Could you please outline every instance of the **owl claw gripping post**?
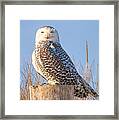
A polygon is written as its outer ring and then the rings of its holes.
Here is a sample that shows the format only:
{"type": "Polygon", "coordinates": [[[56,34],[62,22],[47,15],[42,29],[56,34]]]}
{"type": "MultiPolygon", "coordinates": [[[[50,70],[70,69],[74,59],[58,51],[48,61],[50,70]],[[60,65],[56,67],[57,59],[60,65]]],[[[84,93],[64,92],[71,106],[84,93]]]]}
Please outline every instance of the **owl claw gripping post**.
{"type": "Polygon", "coordinates": [[[54,28],[50,26],[46,26],[39,28],[36,33],[35,44],[35,50],[33,51],[32,58],[32,63],[36,71],[45,78],[48,82],[48,84],[55,85],[55,84],[64,85],[74,85],[74,96],[80,97],[81,98],[91,96],[95,98],[99,96],[98,95],[92,88],[89,84],[85,82],[85,81],[78,73],[73,63],[68,55],[62,47],[60,43],[58,33],[55,28],[54,28]]]}

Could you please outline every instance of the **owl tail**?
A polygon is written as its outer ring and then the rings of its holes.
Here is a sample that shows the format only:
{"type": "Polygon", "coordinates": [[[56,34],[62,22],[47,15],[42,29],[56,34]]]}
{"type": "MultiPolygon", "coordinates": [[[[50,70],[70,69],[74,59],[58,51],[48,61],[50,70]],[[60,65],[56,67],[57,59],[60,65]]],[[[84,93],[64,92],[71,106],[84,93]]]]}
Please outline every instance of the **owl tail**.
{"type": "Polygon", "coordinates": [[[94,99],[98,99],[99,97],[98,93],[87,83],[84,79],[80,77],[79,84],[77,85],[75,85],[74,90],[74,96],[81,98],[94,99]]]}

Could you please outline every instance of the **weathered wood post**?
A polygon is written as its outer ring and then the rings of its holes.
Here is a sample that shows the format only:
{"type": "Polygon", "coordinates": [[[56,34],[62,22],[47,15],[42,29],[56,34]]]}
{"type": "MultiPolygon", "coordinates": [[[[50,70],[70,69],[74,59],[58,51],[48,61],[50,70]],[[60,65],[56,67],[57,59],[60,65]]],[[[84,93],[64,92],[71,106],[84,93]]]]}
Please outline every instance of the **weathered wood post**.
{"type": "Polygon", "coordinates": [[[37,85],[35,86],[31,86],[30,92],[31,94],[31,100],[73,100],[74,98],[74,86],[72,85],[37,85]]]}

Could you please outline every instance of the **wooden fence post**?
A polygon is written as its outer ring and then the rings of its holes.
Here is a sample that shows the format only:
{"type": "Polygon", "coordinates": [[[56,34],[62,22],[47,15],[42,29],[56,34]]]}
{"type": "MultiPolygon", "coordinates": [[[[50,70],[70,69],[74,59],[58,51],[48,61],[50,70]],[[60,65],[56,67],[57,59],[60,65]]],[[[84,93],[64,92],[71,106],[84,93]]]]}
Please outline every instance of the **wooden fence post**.
{"type": "Polygon", "coordinates": [[[34,85],[36,86],[31,86],[30,93],[32,94],[30,95],[32,100],[73,100],[74,98],[74,86],[72,85],[34,85]]]}

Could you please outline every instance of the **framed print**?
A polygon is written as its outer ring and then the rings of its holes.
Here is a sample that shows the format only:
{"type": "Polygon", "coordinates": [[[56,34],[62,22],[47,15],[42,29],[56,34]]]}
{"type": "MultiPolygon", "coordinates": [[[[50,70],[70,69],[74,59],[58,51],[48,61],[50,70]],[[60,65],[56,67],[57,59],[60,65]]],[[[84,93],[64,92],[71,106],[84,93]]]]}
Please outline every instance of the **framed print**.
{"type": "Polygon", "coordinates": [[[79,119],[79,118],[86,119],[108,119],[106,118],[113,119],[118,118],[118,67],[118,28],[118,2],[113,2],[107,1],[103,2],[69,1],[60,1],[56,2],[52,1],[27,1],[5,2],[0,3],[2,8],[1,17],[2,22],[1,33],[2,52],[1,57],[1,104],[1,118],[12,119],[30,119],[51,118],[58,119],[56,118],[79,119]]]}

